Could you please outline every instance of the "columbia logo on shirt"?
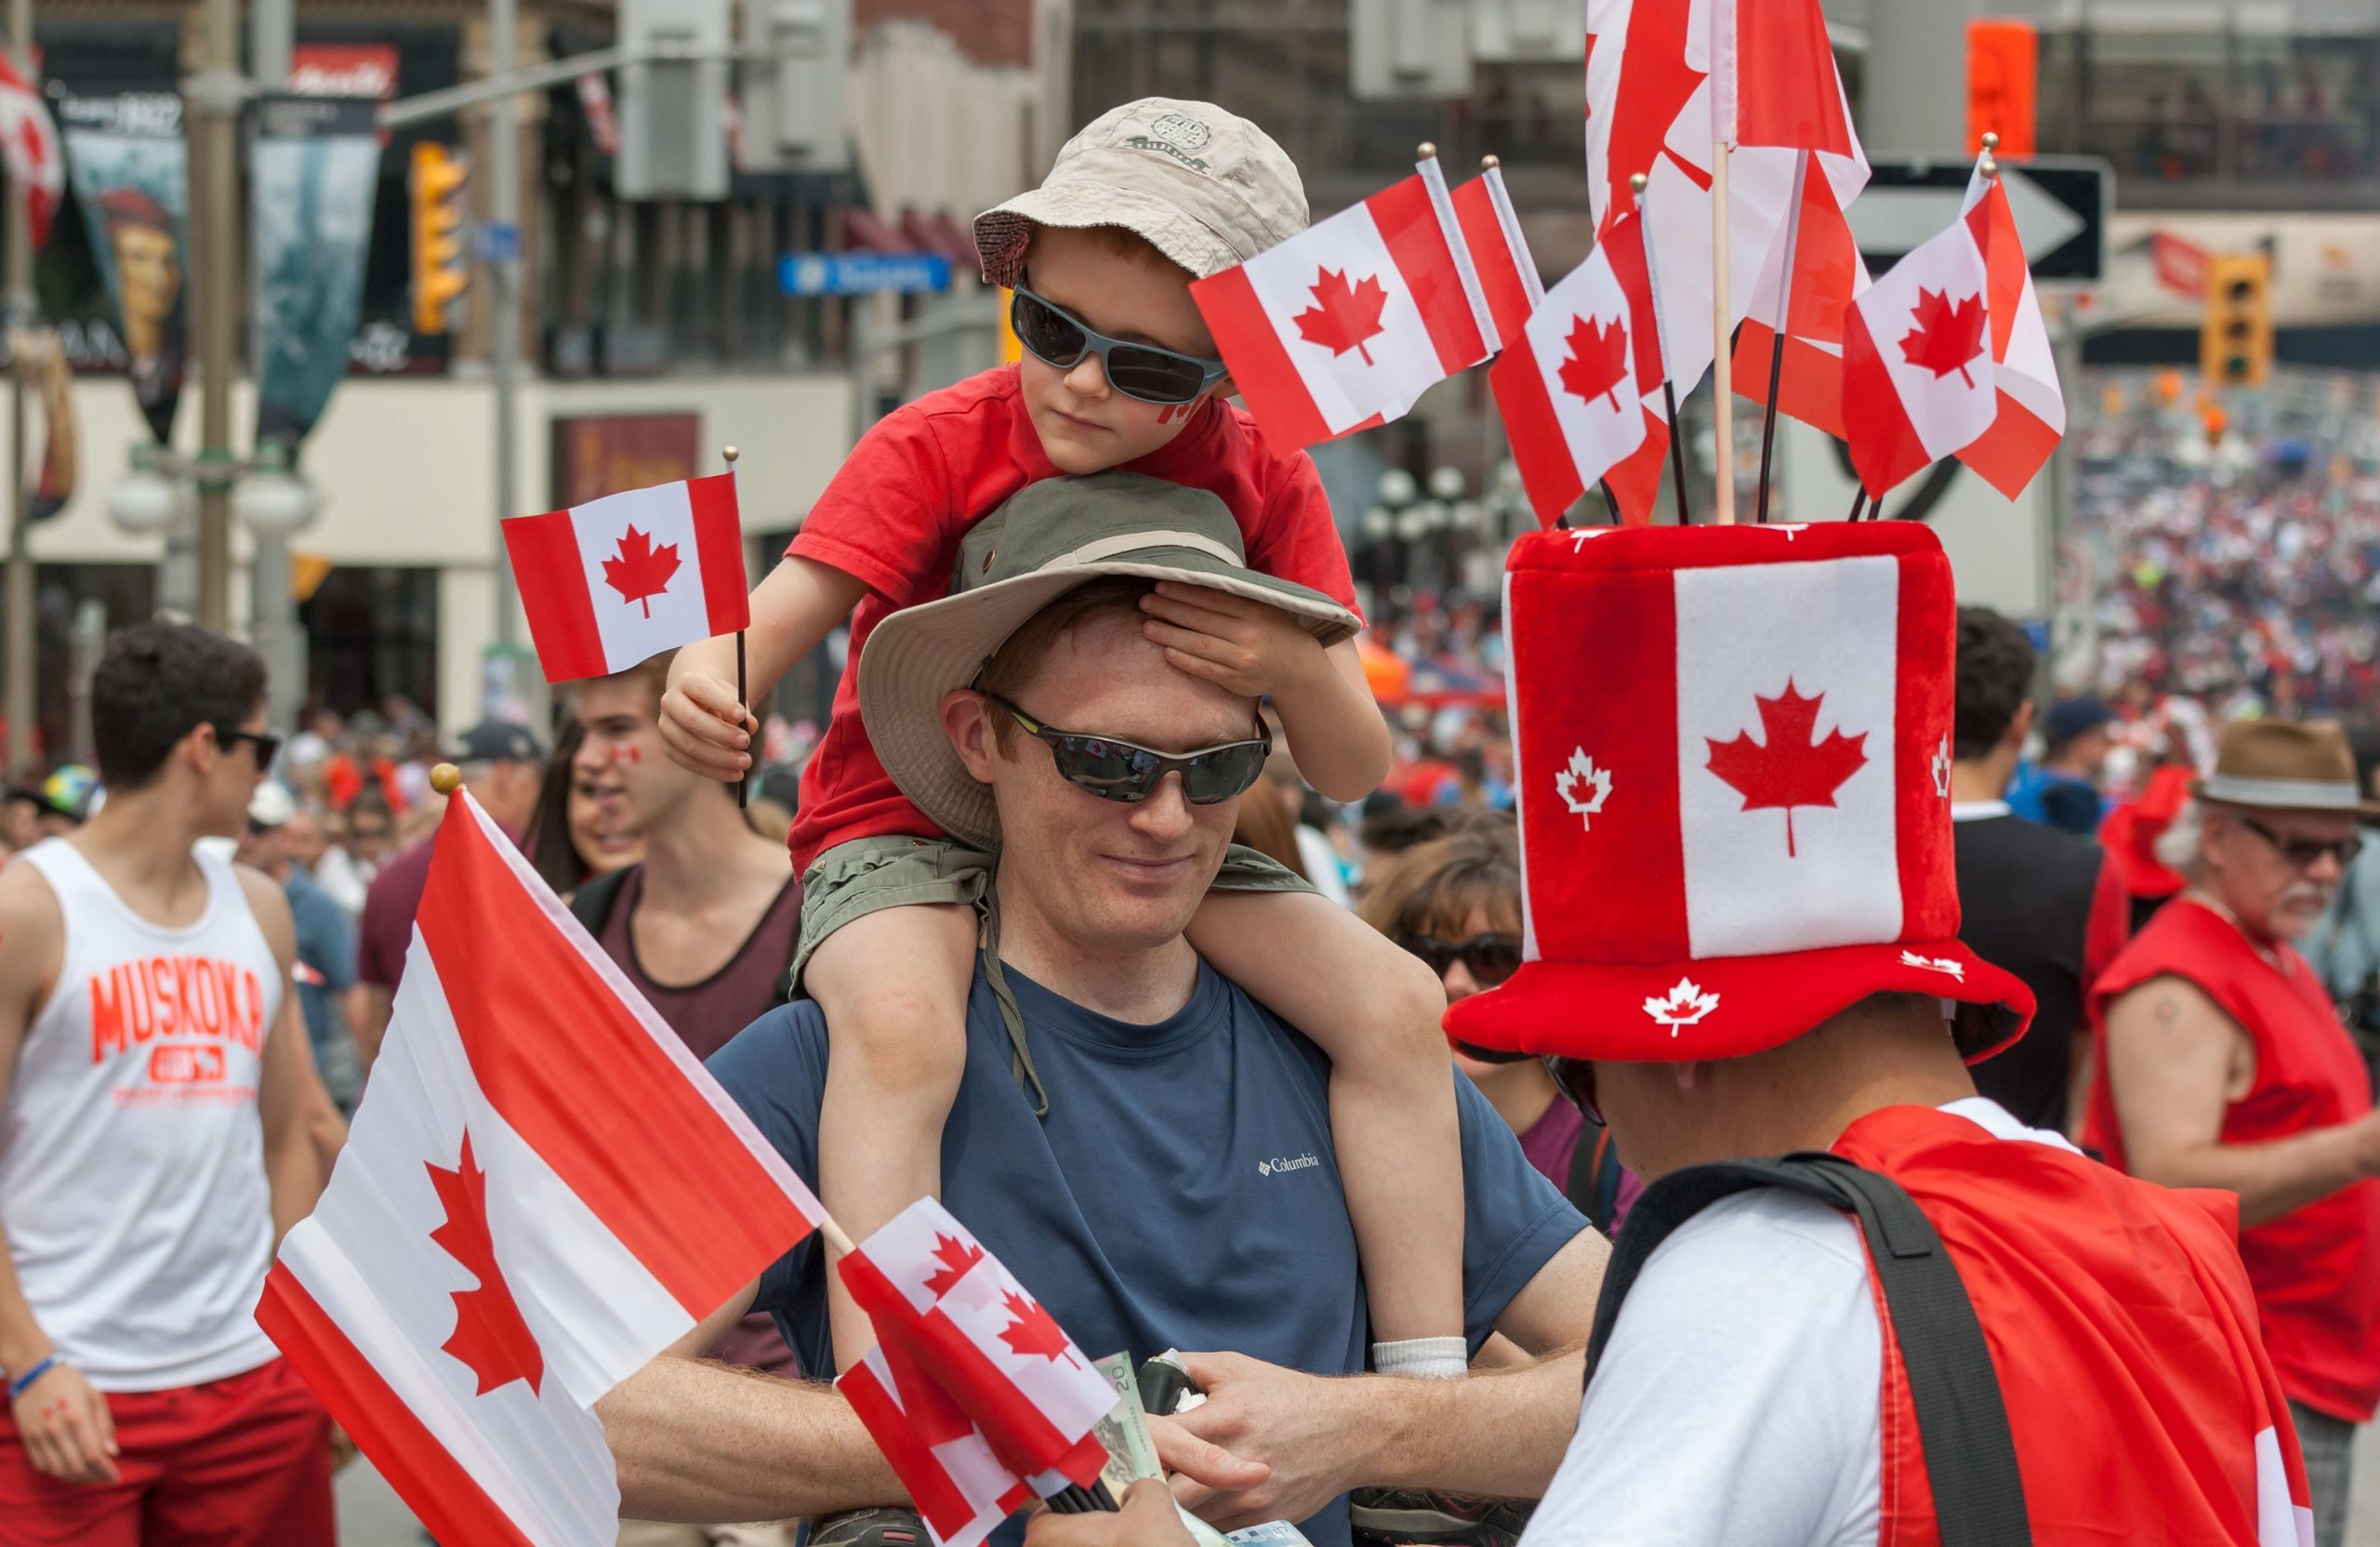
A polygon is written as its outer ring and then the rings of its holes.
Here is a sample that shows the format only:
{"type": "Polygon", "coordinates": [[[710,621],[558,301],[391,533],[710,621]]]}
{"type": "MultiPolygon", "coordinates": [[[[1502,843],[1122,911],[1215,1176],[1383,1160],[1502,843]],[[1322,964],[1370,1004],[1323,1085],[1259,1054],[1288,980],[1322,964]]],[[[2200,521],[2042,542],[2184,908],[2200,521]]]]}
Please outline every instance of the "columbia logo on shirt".
{"type": "Polygon", "coordinates": [[[1261,1175],[1270,1176],[1319,1166],[1319,1160],[1315,1155],[1308,1153],[1293,1158],[1276,1157],[1261,1162],[1258,1167],[1261,1175]]]}

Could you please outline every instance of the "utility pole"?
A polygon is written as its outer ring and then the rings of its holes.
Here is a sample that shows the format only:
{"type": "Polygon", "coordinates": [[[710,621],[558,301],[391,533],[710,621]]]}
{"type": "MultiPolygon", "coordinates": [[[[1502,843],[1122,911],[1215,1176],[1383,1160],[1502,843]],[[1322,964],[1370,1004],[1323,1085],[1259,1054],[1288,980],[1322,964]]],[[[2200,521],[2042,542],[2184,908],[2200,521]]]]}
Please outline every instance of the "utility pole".
{"type": "MultiPolygon", "coordinates": [[[[7,770],[14,774],[32,762],[36,705],[34,658],[37,644],[33,566],[29,549],[30,499],[26,473],[28,364],[12,338],[12,480],[6,582],[6,660],[7,770]]],[[[14,330],[31,324],[33,310],[32,287],[33,255],[24,189],[11,187],[16,207],[8,213],[7,232],[5,314],[7,326],[14,330]]],[[[29,83],[35,80],[32,57],[32,0],[9,0],[8,46],[20,75],[29,83]]]]}
{"type": "Polygon", "coordinates": [[[233,481],[230,415],[237,290],[237,133],[245,84],[238,73],[238,0],[205,0],[202,68],[185,91],[197,129],[191,205],[198,225],[198,363],[203,392],[202,445],[197,460],[199,504],[199,624],[220,633],[229,629],[231,489],[233,481]]]}
{"type": "MultiPolygon", "coordinates": [[[[520,327],[517,281],[521,228],[517,159],[518,146],[513,93],[504,92],[490,101],[490,207],[494,221],[510,231],[482,250],[488,257],[483,265],[491,290],[493,334],[491,358],[496,413],[496,514],[498,522],[521,512],[516,487],[516,392],[520,327]]],[[[515,670],[514,580],[506,549],[494,531],[490,535],[495,555],[496,641],[515,670]]],[[[489,42],[492,79],[509,75],[517,66],[514,0],[489,0],[489,42]]]]}
{"type": "MultiPolygon", "coordinates": [[[[250,641],[268,665],[268,721],[279,730],[295,731],[307,692],[308,659],[306,642],[297,622],[289,535],[278,530],[254,532],[250,591],[250,641]]],[[[258,86],[268,91],[284,89],[291,73],[294,50],[294,0],[253,0],[249,30],[251,68],[258,86]]],[[[251,333],[251,369],[260,389],[265,358],[260,311],[251,333]]]]}

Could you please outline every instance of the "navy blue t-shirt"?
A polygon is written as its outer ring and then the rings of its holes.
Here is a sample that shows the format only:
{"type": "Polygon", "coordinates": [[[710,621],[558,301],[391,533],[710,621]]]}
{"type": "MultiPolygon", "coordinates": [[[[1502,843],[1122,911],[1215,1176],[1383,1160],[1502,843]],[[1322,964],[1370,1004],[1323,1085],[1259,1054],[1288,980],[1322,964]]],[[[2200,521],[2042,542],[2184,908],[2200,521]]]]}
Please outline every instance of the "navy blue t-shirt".
{"type": "MultiPolygon", "coordinates": [[[[1137,1362],[1168,1348],[1234,1351],[1285,1367],[1336,1376],[1364,1369],[1369,1345],[1355,1245],[1331,1145],[1326,1055],[1202,962],[1189,1003],[1167,1021],[1142,1026],[1092,1013],[1007,969],[1050,1109],[1037,1120],[979,965],[970,1006],[966,1073],[944,1134],[944,1200],[1091,1355],[1128,1350],[1137,1362]]],[[[1586,1223],[1525,1157],[1515,1137],[1467,1079],[1455,1074],[1466,1181],[1465,1329],[1474,1353],[1507,1303],[1586,1223]]],[[[799,1174],[813,1180],[828,1042],[817,1005],[803,1001],[772,1010],[707,1060],[707,1066],[799,1174]]],[[[811,1236],[762,1274],[756,1304],[774,1314],[806,1369],[831,1369],[820,1254],[811,1236]]],[[[1347,1547],[1350,1527],[1343,1498],[1302,1527],[1316,1547],[1347,1547]]],[[[1012,1521],[996,1542],[1019,1535],[1012,1521]]]]}

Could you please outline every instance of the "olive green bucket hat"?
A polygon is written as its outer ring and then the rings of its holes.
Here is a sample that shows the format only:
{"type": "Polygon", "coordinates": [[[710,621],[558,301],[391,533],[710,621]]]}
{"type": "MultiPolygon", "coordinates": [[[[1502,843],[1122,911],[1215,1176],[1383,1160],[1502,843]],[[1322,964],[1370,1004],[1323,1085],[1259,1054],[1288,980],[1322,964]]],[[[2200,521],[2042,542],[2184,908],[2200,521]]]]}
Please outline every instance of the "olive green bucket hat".
{"type": "Polygon", "coordinates": [[[1137,576],[1207,587],[1275,605],[1295,617],[1326,646],[1352,637],[1361,626],[1355,614],[1326,594],[1247,567],[1238,524],[1216,495],[1139,474],[1113,471],[1036,482],[1012,496],[967,533],[959,548],[950,596],[894,612],[877,626],[863,651],[857,681],[862,715],[877,755],[902,792],[951,836],[978,848],[997,848],[999,829],[990,792],[967,771],[942,729],[939,705],[950,691],[971,686],[987,661],[1019,627],[1064,593],[1102,575],[1137,576]]]}

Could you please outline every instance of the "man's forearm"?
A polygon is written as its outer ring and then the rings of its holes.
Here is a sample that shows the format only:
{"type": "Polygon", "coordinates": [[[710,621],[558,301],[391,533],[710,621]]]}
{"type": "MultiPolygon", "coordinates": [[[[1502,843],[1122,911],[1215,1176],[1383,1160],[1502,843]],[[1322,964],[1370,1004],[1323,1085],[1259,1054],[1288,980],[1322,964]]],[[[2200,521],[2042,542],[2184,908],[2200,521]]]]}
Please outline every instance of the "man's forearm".
{"type": "Polygon", "coordinates": [[[849,1406],[827,1387],[777,1379],[710,1362],[666,1355],[656,1358],[600,1401],[596,1408],[615,1461],[624,1517],[695,1524],[782,1520],[904,1500],[906,1493],[849,1406]]]}
{"type": "Polygon", "coordinates": [[[2330,1195],[2365,1177],[2359,1160],[2359,1136],[2344,1124],[2268,1142],[2249,1144],[2204,1143],[2162,1155],[2135,1156],[2132,1169],[2140,1178],[2171,1187],[2202,1187],[2227,1190],[2239,1195],[2242,1225],[2265,1223],[2330,1195]]]}
{"type": "Polygon", "coordinates": [[[1435,1488],[1467,1494],[1528,1499],[1541,1496],[1563,1459],[1576,1427],[1583,1394],[1584,1351],[1573,1350],[1527,1366],[1478,1371],[1461,1381],[1423,1381],[1371,1377],[1363,1383],[1384,1388],[1367,1395],[1376,1414],[1375,1449],[1363,1482],[1391,1488],[1435,1488]]]}

